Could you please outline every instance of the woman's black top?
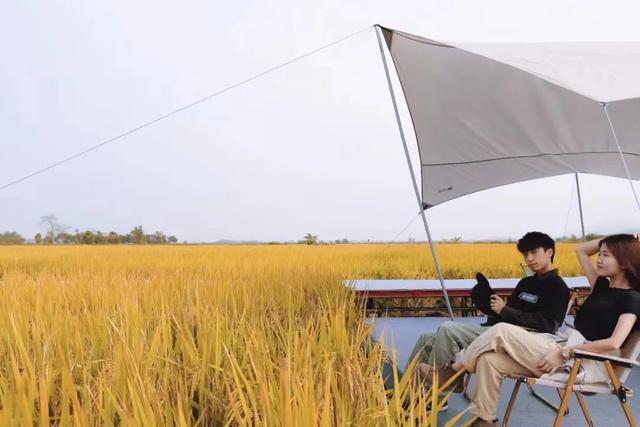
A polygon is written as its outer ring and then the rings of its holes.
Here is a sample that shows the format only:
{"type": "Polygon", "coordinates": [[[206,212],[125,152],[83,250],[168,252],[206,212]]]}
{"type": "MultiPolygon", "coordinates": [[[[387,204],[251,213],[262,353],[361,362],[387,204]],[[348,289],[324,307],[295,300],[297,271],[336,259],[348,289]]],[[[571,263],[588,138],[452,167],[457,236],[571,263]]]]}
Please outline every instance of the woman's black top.
{"type": "Polygon", "coordinates": [[[611,288],[609,285],[609,280],[604,277],[599,277],[595,283],[592,292],[583,303],[576,316],[574,324],[576,328],[587,340],[592,341],[609,338],[612,334],[618,321],[620,315],[628,313],[635,314],[637,318],[633,329],[640,329],[640,292],[632,289],[627,289],[611,288]]]}

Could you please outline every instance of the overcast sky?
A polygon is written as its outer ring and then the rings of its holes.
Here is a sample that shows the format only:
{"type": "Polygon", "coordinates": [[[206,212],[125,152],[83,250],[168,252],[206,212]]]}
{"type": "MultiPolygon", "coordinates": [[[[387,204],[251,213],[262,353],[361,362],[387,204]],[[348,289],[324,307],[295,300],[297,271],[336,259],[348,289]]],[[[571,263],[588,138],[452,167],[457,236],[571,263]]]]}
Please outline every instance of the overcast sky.
{"type": "MultiPolygon", "coordinates": [[[[208,241],[220,239],[294,240],[311,231],[324,239],[348,238],[356,240],[425,238],[419,221],[397,236],[418,210],[395,121],[374,32],[368,31],[167,119],[108,146],[0,192],[0,230],[14,230],[30,236],[42,230],[38,217],[52,212],[72,228],[127,232],[140,223],[149,232],[161,230],[189,241],[208,241]]],[[[150,1],[3,2],[0,8],[0,186],[15,179],[271,67],[375,23],[440,40],[459,41],[640,41],[640,3],[633,1],[418,1],[414,2],[364,1],[174,2],[150,1]]],[[[475,239],[518,236],[534,228],[555,235],[578,233],[579,223],[572,175],[484,191],[433,208],[427,213],[435,237],[475,239]]],[[[626,181],[585,175],[581,182],[587,232],[640,229],[640,217],[626,181]]],[[[413,159],[417,162],[415,142],[411,140],[413,159]]]]}

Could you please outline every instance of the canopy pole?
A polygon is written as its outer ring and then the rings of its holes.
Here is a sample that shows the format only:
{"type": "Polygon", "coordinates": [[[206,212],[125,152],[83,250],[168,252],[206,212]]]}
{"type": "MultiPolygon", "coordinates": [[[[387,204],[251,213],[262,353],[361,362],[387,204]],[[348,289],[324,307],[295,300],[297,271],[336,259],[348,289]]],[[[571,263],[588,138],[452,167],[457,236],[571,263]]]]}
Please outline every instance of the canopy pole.
{"type": "Polygon", "coordinates": [[[404,150],[415,193],[419,207],[422,220],[427,236],[431,252],[435,265],[436,270],[445,299],[446,304],[451,320],[454,319],[453,313],[443,276],[439,260],[426,218],[424,207],[415,176],[404,133],[392,84],[386,59],[380,32],[382,31],[379,25],[375,25],[376,34],[388,85],[394,109],[395,116],[404,150]]]}
{"type": "Polygon", "coordinates": [[[582,239],[584,241],[586,240],[585,233],[582,204],[581,200],[581,196],[579,180],[578,174],[576,171],[575,175],[575,179],[577,191],[577,195],[579,211],[581,227],[582,239]]]}
{"type": "Polygon", "coordinates": [[[621,146],[619,142],[613,125],[610,116],[608,112],[608,103],[602,103],[603,109],[609,124],[619,154],[626,173],[627,175],[628,181],[635,199],[637,207],[640,211],[640,201],[636,192],[630,172],[622,151],[621,146]]]}

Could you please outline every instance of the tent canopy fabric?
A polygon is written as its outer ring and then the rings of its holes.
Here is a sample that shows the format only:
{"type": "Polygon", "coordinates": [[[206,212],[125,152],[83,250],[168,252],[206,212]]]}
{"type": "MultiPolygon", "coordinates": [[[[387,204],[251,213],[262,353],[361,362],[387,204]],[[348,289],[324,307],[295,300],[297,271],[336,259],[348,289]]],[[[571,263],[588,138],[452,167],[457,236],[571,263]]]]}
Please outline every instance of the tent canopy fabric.
{"type": "Polygon", "coordinates": [[[640,77],[640,43],[627,42],[613,43],[459,44],[444,43],[381,27],[407,103],[417,139],[421,166],[423,203],[430,207],[467,194],[511,183],[578,172],[626,178],[626,173],[612,130],[612,125],[633,179],[640,179],[640,77]]]}

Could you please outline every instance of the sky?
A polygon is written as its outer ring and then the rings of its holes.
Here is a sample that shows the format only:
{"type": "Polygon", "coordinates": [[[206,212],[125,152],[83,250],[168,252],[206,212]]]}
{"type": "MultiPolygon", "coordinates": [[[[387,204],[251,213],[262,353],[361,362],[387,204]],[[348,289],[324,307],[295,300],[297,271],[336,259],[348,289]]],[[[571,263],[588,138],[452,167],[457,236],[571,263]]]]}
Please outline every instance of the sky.
{"type": "MultiPolygon", "coordinates": [[[[412,222],[419,212],[396,124],[374,31],[365,32],[179,113],[109,145],[0,192],[0,231],[17,231],[29,237],[44,229],[39,217],[52,213],[71,229],[127,232],[139,224],[148,232],[160,230],[191,242],[220,240],[297,240],[309,232],[325,240],[422,240],[425,236],[420,220],[412,222]]],[[[82,1],[4,2],[0,8],[0,186],[281,63],[377,23],[434,39],[457,42],[640,41],[640,3],[629,1],[418,1],[412,2],[358,1],[182,2],[117,0],[108,2],[82,1]]],[[[533,228],[557,236],[579,232],[579,217],[572,175],[496,188],[468,196],[431,208],[426,214],[435,239],[517,238],[533,228]]],[[[640,230],[640,217],[626,180],[583,175],[580,184],[587,233],[640,230]]],[[[414,165],[418,163],[415,141],[408,140],[414,165]]]]}

